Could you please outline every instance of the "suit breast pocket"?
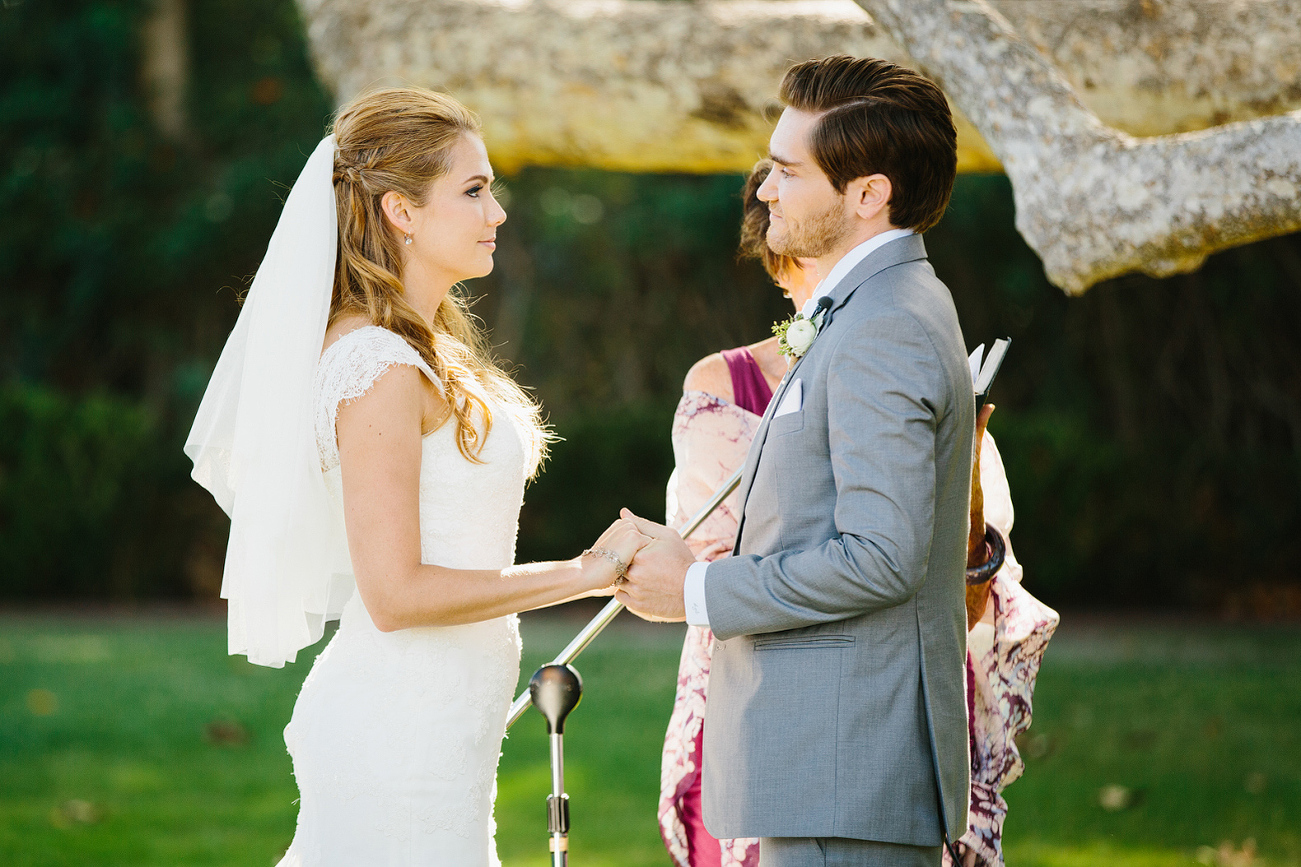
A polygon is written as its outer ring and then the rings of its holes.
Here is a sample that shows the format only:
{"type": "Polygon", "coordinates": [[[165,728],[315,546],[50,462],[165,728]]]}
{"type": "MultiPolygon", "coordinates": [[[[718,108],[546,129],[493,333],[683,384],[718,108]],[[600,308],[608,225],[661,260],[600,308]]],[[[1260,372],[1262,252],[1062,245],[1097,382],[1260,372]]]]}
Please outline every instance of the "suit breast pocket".
{"type": "Polygon", "coordinates": [[[768,437],[779,437],[799,431],[803,429],[805,420],[805,414],[802,410],[784,414],[773,418],[769,425],[768,437]]]}

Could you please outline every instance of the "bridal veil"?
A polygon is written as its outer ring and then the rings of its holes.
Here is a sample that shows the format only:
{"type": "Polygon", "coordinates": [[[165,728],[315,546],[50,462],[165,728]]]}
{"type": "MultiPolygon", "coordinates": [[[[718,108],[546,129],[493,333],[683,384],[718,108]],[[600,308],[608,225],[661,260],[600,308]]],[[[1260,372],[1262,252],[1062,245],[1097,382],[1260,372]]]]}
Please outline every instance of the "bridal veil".
{"type": "Polygon", "coordinates": [[[332,531],[332,513],[313,431],[312,389],[329,316],[337,251],[337,218],[333,180],[335,139],[328,135],[314,150],[289,194],[263,260],[211,378],[184,449],[194,463],[193,478],[209,490],[232,521],[220,596],[228,600],[229,653],[244,654],[254,663],[278,668],[295,659],[298,651],[320,639],[326,621],[337,618],[352,592],[353,582],[345,541],[332,531]]]}

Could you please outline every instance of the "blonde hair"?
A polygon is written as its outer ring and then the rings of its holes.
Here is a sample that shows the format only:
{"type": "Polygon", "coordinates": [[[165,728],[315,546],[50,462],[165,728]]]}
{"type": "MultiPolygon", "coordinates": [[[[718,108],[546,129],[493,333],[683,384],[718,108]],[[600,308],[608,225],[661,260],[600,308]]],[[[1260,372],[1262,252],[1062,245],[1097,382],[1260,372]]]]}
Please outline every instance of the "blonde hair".
{"type": "Polygon", "coordinates": [[[454,98],[420,88],[391,88],[364,94],[340,110],[333,124],[336,143],[334,174],[338,219],[338,253],[330,315],[331,325],[343,316],[358,315],[399,335],[420,354],[441,381],[456,429],[458,448],[467,459],[477,463],[493,424],[493,405],[518,420],[527,446],[531,443],[528,476],[534,476],[554,436],[543,422],[538,404],[500,366],[458,286],[446,295],[430,324],[407,300],[401,277],[402,247],[383,212],[380,200],[387,191],[398,192],[418,207],[426,203],[431,184],[450,169],[450,151],[463,136],[481,133],[477,118],[454,98]]]}

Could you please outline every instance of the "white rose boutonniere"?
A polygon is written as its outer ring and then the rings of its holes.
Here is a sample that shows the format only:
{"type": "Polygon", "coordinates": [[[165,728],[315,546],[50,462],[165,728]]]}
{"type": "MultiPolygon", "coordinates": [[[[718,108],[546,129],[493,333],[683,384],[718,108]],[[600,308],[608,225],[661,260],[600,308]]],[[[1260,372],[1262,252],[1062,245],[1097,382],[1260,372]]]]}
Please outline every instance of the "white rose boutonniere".
{"type": "Polygon", "coordinates": [[[809,349],[818,335],[823,315],[823,308],[818,308],[811,319],[798,312],[790,318],[773,326],[773,332],[778,338],[778,351],[792,361],[801,358],[809,349]]]}

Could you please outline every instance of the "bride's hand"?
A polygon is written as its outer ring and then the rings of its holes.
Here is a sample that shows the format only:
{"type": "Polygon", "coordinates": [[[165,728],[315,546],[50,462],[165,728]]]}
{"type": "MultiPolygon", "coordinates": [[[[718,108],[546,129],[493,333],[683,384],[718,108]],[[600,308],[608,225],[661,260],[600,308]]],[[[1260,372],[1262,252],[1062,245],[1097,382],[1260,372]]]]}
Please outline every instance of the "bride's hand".
{"type": "Polygon", "coordinates": [[[595,595],[612,595],[622,573],[632,561],[635,553],[652,540],[640,533],[630,522],[619,519],[612,523],[596,542],[580,558],[580,565],[584,576],[595,595]],[[616,563],[615,559],[624,567],[622,571],[616,563]]]}

